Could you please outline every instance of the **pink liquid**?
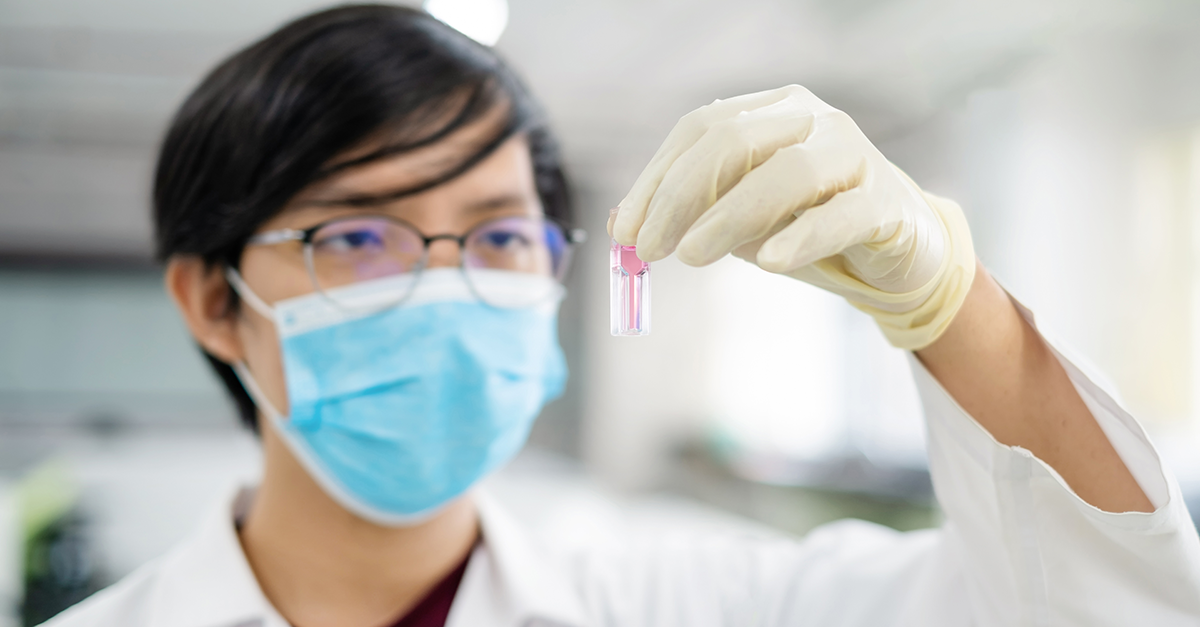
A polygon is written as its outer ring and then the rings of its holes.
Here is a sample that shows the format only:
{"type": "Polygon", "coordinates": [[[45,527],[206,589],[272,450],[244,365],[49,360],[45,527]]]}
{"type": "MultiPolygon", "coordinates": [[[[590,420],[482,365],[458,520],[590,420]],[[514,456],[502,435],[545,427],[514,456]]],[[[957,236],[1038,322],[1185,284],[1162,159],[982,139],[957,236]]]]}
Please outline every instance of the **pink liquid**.
{"type": "Polygon", "coordinates": [[[649,333],[649,264],[638,257],[634,246],[621,246],[614,241],[611,248],[612,292],[611,330],[613,335],[644,335],[649,333]]]}

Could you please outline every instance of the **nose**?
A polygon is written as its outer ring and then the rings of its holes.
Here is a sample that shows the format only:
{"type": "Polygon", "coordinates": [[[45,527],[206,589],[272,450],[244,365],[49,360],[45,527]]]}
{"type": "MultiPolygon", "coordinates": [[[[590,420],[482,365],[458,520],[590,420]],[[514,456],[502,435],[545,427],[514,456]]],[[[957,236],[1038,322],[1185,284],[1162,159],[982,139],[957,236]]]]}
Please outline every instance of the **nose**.
{"type": "Polygon", "coordinates": [[[428,252],[427,267],[431,268],[444,267],[458,267],[460,264],[460,259],[461,251],[458,242],[449,238],[444,238],[430,242],[428,252]]]}

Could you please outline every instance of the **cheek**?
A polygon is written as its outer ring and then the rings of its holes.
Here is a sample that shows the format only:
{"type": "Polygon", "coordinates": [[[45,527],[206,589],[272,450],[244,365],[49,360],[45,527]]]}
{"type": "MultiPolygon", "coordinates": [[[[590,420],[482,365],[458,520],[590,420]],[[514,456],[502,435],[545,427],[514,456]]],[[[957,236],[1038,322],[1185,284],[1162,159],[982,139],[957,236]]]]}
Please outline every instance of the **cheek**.
{"type": "MultiPolygon", "coordinates": [[[[242,258],[241,269],[243,278],[249,286],[262,300],[271,305],[281,300],[312,293],[314,289],[305,267],[302,253],[285,245],[248,248],[242,258]]],[[[237,331],[244,351],[246,364],[257,383],[273,406],[283,415],[288,415],[287,393],[278,338],[274,324],[242,302],[237,331]]]]}
{"type": "Polygon", "coordinates": [[[251,289],[263,300],[270,305],[285,299],[312,293],[314,288],[305,264],[303,254],[298,247],[280,245],[248,248],[243,255],[240,270],[243,278],[251,289]]]}
{"type": "Polygon", "coordinates": [[[238,322],[238,332],[244,351],[246,364],[258,385],[278,411],[284,415],[288,414],[286,386],[278,338],[273,324],[254,312],[244,312],[238,322]]]}

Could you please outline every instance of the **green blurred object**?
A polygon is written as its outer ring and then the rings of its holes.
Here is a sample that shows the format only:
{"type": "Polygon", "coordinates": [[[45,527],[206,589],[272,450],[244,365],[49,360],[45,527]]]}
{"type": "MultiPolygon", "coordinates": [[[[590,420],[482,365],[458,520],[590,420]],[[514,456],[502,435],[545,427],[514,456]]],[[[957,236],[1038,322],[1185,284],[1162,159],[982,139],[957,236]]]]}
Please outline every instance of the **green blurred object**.
{"type": "Polygon", "coordinates": [[[24,598],[21,605],[22,623],[28,627],[40,624],[87,597],[100,586],[86,531],[88,522],[79,506],[79,489],[67,465],[57,460],[50,460],[39,465],[18,484],[16,501],[23,542],[24,566],[24,598]]]}
{"type": "Polygon", "coordinates": [[[17,486],[17,503],[23,543],[28,543],[41,532],[68,513],[78,500],[79,490],[66,464],[58,460],[51,460],[41,464],[23,478],[17,486]]]}

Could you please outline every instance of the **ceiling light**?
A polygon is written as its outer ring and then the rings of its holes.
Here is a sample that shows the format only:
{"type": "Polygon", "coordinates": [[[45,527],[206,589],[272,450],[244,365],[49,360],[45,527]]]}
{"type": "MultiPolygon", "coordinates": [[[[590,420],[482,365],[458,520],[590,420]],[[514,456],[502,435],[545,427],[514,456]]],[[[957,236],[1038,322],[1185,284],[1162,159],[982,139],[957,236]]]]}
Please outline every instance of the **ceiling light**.
{"type": "Polygon", "coordinates": [[[429,14],[482,44],[492,46],[499,39],[507,24],[509,11],[507,0],[425,0],[423,7],[429,14]]]}

